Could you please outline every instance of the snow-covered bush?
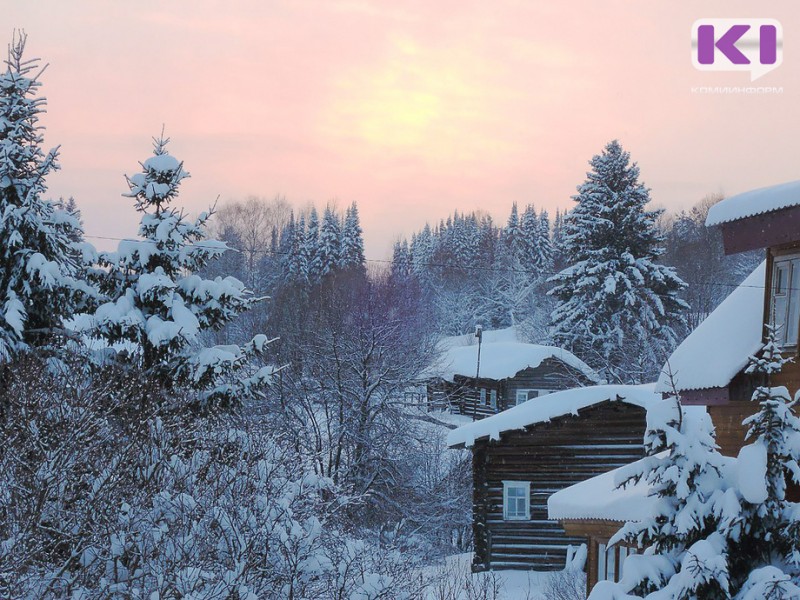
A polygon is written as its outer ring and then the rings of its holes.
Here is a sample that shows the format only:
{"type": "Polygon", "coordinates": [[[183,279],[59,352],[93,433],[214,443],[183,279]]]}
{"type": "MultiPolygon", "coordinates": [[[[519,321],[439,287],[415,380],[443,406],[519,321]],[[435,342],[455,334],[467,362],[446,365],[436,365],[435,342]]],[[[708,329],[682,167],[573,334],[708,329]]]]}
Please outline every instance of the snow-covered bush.
{"type": "Polygon", "coordinates": [[[104,378],[85,369],[83,361],[44,364],[30,357],[16,364],[10,390],[15,398],[3,421],[0,472],[4,472],[4,484],[0,490],[0,597],[19,598],[253,598],[342,600],[417,597],[423,583],[411,576],[415,563],[392,546],[380,547],[376,539],[352,537],[343,527],[341,514],[347,507],[348,497],[341,495],[330,479],[315,475],[303,456],[279,440],[267,423],[226,413],[213,417],[163,415],[137,421],[118,411],[122,396],[140,394],[139,381],[119,371],[104,378]]]}

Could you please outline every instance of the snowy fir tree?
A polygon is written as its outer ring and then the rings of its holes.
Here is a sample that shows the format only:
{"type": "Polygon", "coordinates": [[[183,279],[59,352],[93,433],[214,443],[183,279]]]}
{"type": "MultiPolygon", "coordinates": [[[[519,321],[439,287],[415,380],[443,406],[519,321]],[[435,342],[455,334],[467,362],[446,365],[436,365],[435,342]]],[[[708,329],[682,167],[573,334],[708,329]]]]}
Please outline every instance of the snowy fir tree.
{"type": "Polygon", "coordinates": [[[538,270],[538,260],[539,233],[540,229],[539,222],[534,206],[529,204],[524,209],[519,227],[517,248],[516,263],[523,269],[531,271],[538,270]]]}
{"type": "Polygon", "coordinates": [[[365,260],[363,238],[363,233],[360,224],[358,209],[355,202],[347,209],[342,232],[340,268],[347,270],[364,270],[365,266],[365,260]]]}
{"type": "Polygon", "coordinates": [[[302,284],[309,282],[309,266],[305,243],[306,239],[306,232],[305,217],[301,215],[296,225],[294,239],[291,248],[291,270],[296,281],[302,284]]]}
{"type": "Polygon", "coordinates": [[[503,243],[505,255],[513,260],[519,253],[518,246],[520,231],[520,220],[518,214],[517,202],[514,202],[506,225],[503,231],[503,243]]]}
{"type": "Polygon", "coordinates": [[[759,411],[743,422],[748,428],[747,438],[751,443],[742,448],[739,455],[740,487],[747,504],[747,543],[739,545],[731,555],[732,568],[743,575],[767,565],[780,566],[795,577],[800,577],[800,505],[787,500],[787,479],[796,486],[800,484],[800,420],[795,413],[794,406],[787,389],[783,386],[772,387],[772,379],[790,359],[782,358],[774,325],[767,325],[767,341],[761,353],[751,359],[747,371],[762,383],[754,392],[752,400],[759,404],[759,411]]]}
{"type": "Polygon", "coordinates": [[[639,169],[617,141],[612,141],[590,161],[592,169],[574,197],[577,204],[565,219],[563,225],[564,247],[568,266],[549,280],[555,285],[550,292],[559,302],[552,314],[552,339],[555,344],[571,350],[604,373],[608,380],[631,382],[649,380],[667,352],[672,349],[685,322],[684,311],[689,307],[677,296],[685,286],[673,269],[656,263],[663,250],[663,238],[655,222],[661,211],[647,211],[645,207],[650,199],[648,189],[638,181],[639,169]]]}
{"type": "Polygon", "coordinates": [[[323,277],[337,270],[340,264],[342,248],[341,247],[341,229],[337,215],[330,206],[327,206],[324,213],[319,235],[319,276],[323,277]]]}
{"type": "Polygon", "coordinates": [[[161,383],[166,389],[183,388],[194,390],[200,403],[241,400],[268,379],[270,368],[253,369],[249,360],[267,345],[267,337],[259,334],[247,344],[203,347],[200,338],[203,331],[220,329],[259,300],[251,296],[240,281],[232,277],[204,279],[195,273],[227,251],[227,246],[222,242],[206,239],[206,226],[211,213],[202,213],[192,221],[170,204],[176,199],[181,181],[189,176],[182,163],[167,151],[168,138],[155,139],[153,156],[141,163],[142,171],[128,178],[129,192],[125,195],[134,199],[136,209],[142,213],[139,230],[140,240],[121,241],[117,252],[100,254],[100,263],[104,270],[100,289],[108,298],[93,315],[78,320],[77,327],[121,350],[117,355],[122,363],[140,370],[150,379],[161,383]]]}
{"type": "Polygon", "coordinates": [[[406,240],[395,242],[393,249],[393,255],[391,267],[391,273],[393,278],[400,281],[404,280],[410,276],[412,272],[411,258],[408,243],[406,240]]]}
{"type": "Polygon", "coordinates": [[[541,274],[546,274],[551,271],[553,264],[553,257],[554,251],[551,236],[549,216],[547,210],[542,210],[539,215],[538,224],[536,251],[534,263],[541,274]]]}
{"type": "Polygon", "coordinates": [[[311,283],[317,283],[320,279],[322,275],[322,259],[320,245],[320,227],[318,214],[315,207],[312,207],[309,214],[303,245],[305,257],[306,257],[308,278],[311,283]]]}
{"type": "Polygon", "coordinates": [[[23,56],[26,43],[26,34],[15,35],[9,48],[5,71],[0,74],[0,219],[0,361],[6,361],[19,352],[42,344],[81,306],[95,294],[80,278],[84,247],[80,222],[76,215],[43,198],[47,176],[57,168],[57,149],[44,153],[41,147],[43,140],[39,117],[45,110],[45,98],[37,96],[42,70],[37,59],[26,60],[23,56]]]}

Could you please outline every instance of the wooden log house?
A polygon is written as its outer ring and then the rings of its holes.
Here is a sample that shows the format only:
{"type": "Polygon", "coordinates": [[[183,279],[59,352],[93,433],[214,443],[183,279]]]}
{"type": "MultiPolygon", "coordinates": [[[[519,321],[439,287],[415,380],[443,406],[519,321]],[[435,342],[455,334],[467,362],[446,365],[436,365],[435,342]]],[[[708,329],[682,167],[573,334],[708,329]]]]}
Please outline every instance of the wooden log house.
{"type": "Polygon", "coordinates": [[[445,350],[437,360],[422,376],[427,385],[429,406],[433,409],[448,409],[452,412],[480,419],[525,402],[530,399],[546,395],[556,391],[600,383],[600,379],[596,372],[570,352],[556,347],[514,342],[483,343],[480,352],[480,367],[478,363],[478,345],[452,347],[445,350]]]}
{"type": "Polygon", "coordinates": [[[563,526],[547,515],[547,499],[554,492],[642,457],[646,407],[660,399],[650,386],[603,385],[561,391],[527,401],[502,413],[465,425],[450,433],[447,444],[452,448],[471,447],[473,459],[473,529],[475,541],[474,570],[521,568],[543,570],[564,569],[568,545],[579,545],[584,540],[566,532],[563,526]]]}

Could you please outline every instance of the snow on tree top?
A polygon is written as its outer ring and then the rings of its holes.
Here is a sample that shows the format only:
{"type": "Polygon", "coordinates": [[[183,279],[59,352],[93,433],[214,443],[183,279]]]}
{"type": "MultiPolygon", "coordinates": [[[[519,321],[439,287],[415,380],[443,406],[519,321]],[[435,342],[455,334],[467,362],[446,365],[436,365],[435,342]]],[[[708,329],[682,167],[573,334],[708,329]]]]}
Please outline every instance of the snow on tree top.
{"type": "MultiPolygon", "coordinates": [[[[482,343],[480,359],[480,377],[498,380],[509,378],[527,368],[536,368],[546,359],[554,358],[579,371],[594,382],[600,382],[600,378],[594,370],[569,351],[557,347],[514,342],[482,343]]],[[[474,377],[477,371],[478,345],[450,347],[444,350],[435,363],[423,372],[422,378],[438,377],[447,381],[453,381],[455,375],[474,377]]]]}
{"type": "Polygon", "coordinates": [[[647,409],[660,401],[662,397],[653,391],[653,383],[644,385],[601,385],[560,391],[530,400],[488,418],[465,425],[449,433],[447,443],[449,447],[473,446],[476,440],[487,437],[492,440],[499,440],[502,433],[520,429],[567,415],[577,415],[578,411],[606,401],[620,401],[647,409]]]}
{"type": "Polygon", "coordinates": [[[749,357],[761,348],[762,339],[764,290],[766,263],[762,262],[672,353],[656,384],[655,392],[670,392],[671,388],[668,372],[672,371],[677,391],[708,389],[724,387],[748,364],[749,357]]]}
{"type": "Polygon", "coordinates": [[[723,200],[711,207],[707,215],[706,226],[712,226],[774,211],[784,208],[800,205],[800,181],[795,181],[749,191],[723,200]]]}
{"type": "Polygon", "coordinates": [[[150,157],[144,161],[143,166],[146,170],[153,170],[159,172],[172,172],[176,171],[181,167],[181,163],[179,160],[167,153],[155,155],[150,157]]]}

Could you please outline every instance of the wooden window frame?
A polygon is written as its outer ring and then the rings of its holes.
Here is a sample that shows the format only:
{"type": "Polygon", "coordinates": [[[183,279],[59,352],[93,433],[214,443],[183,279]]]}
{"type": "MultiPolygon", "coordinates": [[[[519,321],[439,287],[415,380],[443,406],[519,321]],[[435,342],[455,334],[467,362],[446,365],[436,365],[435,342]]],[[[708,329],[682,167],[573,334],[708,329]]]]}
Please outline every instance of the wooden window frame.
{"type": "Polygon", "coordinates": [[[503,480],[503,519],[507,521],[523,521],[530,520],[530,511],[531,507],[530,496],[530,481],[508,480],[503,480]],[[523,488],[525,491],[525,514],[522,516],[516,515],[511,517],[508,513],[508,490],[512,488],[518,489],[523,488]]]}
{"type": "Polygon", "coordinates": [[[517,389],[515,394],[516,406],[528,400],[537,398],[554,392],[555,390],[546,389],[542,388],[524,388],[520,389],[517,389]],[[521,402],[519,401],[520,395],[520,394],[524,392],[527,398],[521,402]],[[531,392],[536,392],[537,396],[532,397],[527,397],[531,392]]]}
{"type": "MultiPolygon", "coordinates": [[[[767,249],[767,264],[764,299],[764,307],[763,324],[772,323],[773,284],[776,261],[780,262],[794,258],[800,259],[800,244],[796,243],[786,245],[767,249]]],[[[796,340],[794,344],[782,343],[780,347],[784,352],[784,356],[789,356],[800,357],[800,340],[796,340]]],[[[800,277],[798,277],[799,282],[793,282],[794,276],[792,276],[789,283],[790,288],[800,287],[800,277]]],[[[787,301],[787,313],[791,297],[791,292],[787,301]]],[[[763,340],[766,341],[766,328],[764,328],[763,336],[763,340]]],[[[798,307],[798,315],[800,318],[800,307],[798,307]]],[[[800,323],[798,324],[798,332],[800,332],[800,323]]]]}

